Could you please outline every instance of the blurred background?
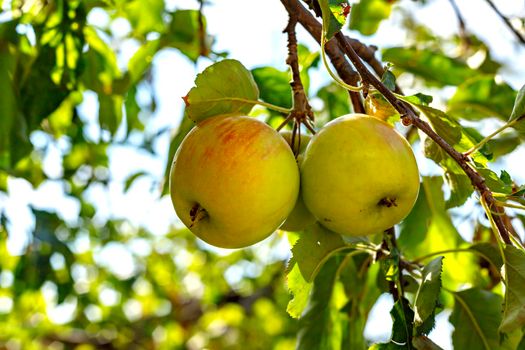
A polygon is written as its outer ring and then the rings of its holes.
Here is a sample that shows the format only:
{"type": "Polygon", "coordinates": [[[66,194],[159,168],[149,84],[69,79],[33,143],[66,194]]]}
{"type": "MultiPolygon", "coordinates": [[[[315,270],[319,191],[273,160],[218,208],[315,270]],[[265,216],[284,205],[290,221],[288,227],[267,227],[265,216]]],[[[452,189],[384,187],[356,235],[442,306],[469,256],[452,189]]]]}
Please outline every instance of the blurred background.
{"type": "MultiPolygon", "coordinates": [[[[248,0],[207,1],[202,8],[208,55],[203,58],[198,36],[200,2],[191,0],[113,1],[5,1],[0,1],[0,223],[0,349],[294,349],[298,323],[285,312],[289,297],[283,272],[291,252],[286,235],[279,232],[252,247],[240,250],[221,250],[193,238],[176,217],[166,190],[166,176],[171,160],[173,141],[184,114],[183,100],[198,73],[222,56],[237,59],[250,69],[286,71],[286,37],[282,32],[288,16],[279,1],[248,0]]],[[[457,1],[472,44],[468,52],[462,51],[459,21],[449,0],[408,1],[380,1],[385,20],[375,18],[376,27],[369,36],[353,29],[349,35],[381,49],[398,46],[438,47],[451,56],[461,57],[475,69],[482,61],[502,65],[497,77],[517,91],[525,82],[525,46],[517,41],[515,36],[484,0],[457,1]]],[[[317,43],[299,26],[298,35],[304,55],[310,57],[309,96],[320,118],[350,109],[342,91],[337,91],[319,60],[317,43]]],[[[393,302],[385,293],[373,308],[364,334],[372,341],[389,340],[391,324],[388,314],[393,302]]],[[[455,93],[457,87],[423,83],[408,72],[398,78],[406,94],[421,92],[433,95],[436,107],[455,93]]],[[[508,169],[518,183],[525,183],[524,146],[492,165],[494,169],[508,169]]],[[[522,34],[525,5],[521,0],[502,0],[493,2],[522,34]]],[[[444,349],[451,349],[449,314],[443,313],[430,337],[444,349]]],[[[473,236],[473,224],[464,216],[475,204],[468,202],[454,220],[465,240],[473,236]]],[[[422,175],[442,175],[442,170],[417,153],[422,175]]],[[[497,121],[484,123],[481,130],[485,135],[499,125],[497,121]]],[[[516,224],[523,238],[522,223],[516,224]]],[[[258,115],[268,112],[257,108],[258,115]]]]}

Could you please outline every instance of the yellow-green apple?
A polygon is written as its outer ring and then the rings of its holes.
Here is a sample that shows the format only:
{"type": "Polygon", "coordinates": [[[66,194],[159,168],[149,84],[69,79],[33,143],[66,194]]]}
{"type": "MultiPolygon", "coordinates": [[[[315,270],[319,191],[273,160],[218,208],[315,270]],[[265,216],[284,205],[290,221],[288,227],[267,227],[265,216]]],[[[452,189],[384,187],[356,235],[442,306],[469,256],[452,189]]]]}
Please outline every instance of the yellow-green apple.
{"type": "Polygon", "coordinates": [[[306,206],[323,226],[342,235],[353,236],[369,235],[383,231],[398,223],[408,215],[416,201],[419,189],[419,174],[414,154],[408,142],[389,124],[376,118],[363,114],[349,114],[336,119],[326,124],[311,140],[305,152],[301,167],[301,192],[306,206]]]}
{"type": "Polygon", "coordinates": [[[245,116],[216,116],[204,120],[196,125],[187,135],[176,152],[170,173],[170,192],[175,211],[183,223],[197,236],[211,245],[224,248],[239,248],[249,246],[266,238],[280,226],[294,207],[299,192],[299,173],[294,155],[289,146],[279,133],[263,122],[245,116]]]}
{"type": "MultiPolygon", "coordinates": [[[[300,231],[316,222],[315,217],[309,212],[304,203],[300,192],[295,205],[295,206],[284,223],[281,225],[280,229],[287,231],[300,231]]],[[[302,161],[303,154],[311,138],[309,135],[302,134],[295,136],[294,141],[295,147],[299,146],[297,161],[299,167],[302,161]],[[300,136],[300,142],[298,139],[300,136]]],[[[281,131],[280,133],[291,147],[292,139],[292,132],[288,131],[281,131]]]]}

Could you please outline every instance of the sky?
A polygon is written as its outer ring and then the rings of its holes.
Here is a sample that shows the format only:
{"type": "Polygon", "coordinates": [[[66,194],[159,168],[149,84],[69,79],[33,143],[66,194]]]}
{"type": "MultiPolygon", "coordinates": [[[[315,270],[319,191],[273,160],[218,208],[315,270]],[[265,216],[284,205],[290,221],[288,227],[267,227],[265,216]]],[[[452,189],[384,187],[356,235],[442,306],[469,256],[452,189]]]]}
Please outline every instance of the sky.
{"type": "MultiPolygon", "coordinates": [[[[93,187],[87,197],[98,206],[97,215],[101,221],[108,217],[127,218],[133,226],[143,226],[158,236],[167,232],[172,224],[179,224],[168,196],[158,199],[158,184],[152,180],[163,177],[171,134],[165,133],[154,145],[156,157],[131,147],[114,146],[109,150],[110,164],[109,175],[111,179],[109,191],[101,186],[93,187]],[[140,177],[127,193],[123,193],[125,178],[140,169],[150,173],[151,177],[140,177]]],[[[249,68],[269,65],[283,70],[287,68],[284,60],[286,56],[286,38],[282,31],[286,24],[287,16],[279,1],[257,0],[210,0],[205,9],[209,33],[215,36],[214,51],[225,51],[249,68]]],[[[184,109],[182,98],[192,86],[196,75],[212,62],[203,58],[195,65],[175,50],[164,50],[155,56],[153,63],[153,87],[158,109],[148,120],[146,131],[152,134],[165,127],[175,131],[184,109]]],[[[8,196],[0,194],[0,206],[11,219],[9,247],[13,253],[23,251],[33,224],[28,204],[37,208],[56,210],[63,219],[74,222],[80,210],[77,202],[67,197],[59,182],[48,181],[35,190],[24,180],[10,179],[8,196]]],[[[502,78],[518,90],[525,82],[525,71],[519,62],[525,62],[525,50],[517,44],[514,37],[498,18],[494,17],[484,0],[463,0],[457,2],[465,18],[467,29],[475,33],[491,45],[496,59],[515,67],[502,71],[502,78]]],[[[443,35],[450,36],[458,30],[457,22],[448,0],[432,0],[422,9],[414,1],[402,0],[408,11],[420,11],[417,20],[443,35]]],[[[386,317],[392,305],[392,297],[384,294],[373,308],[365,333],[368,338],[380,341],[389,340],[391,324],[390,317],[386,317]]],[[[403,45],[406,35],[399,27],[400,16],[395,12],[391,20],[382,24],[376,36],[366,37],[351,33],[367,44],[373,44],[381,48],[403,45]]],[[[52,142],[42,133],[37,133],[31,137],[34,144],[47,144],[49,148],[44,163],[44,171],[51,177],[61,176],[61,156],[68,148],[67,142],[52,142]]],[[[122,276],[133,273],[131,253],[116,244],[97,252],[97,259],[103,263],[116,254],[123,258],[111,267],[122,276]]],[[[81,117],[90,124],[88,135],[96,140],[101,132],[96,126],[98,103],[95,94],[87,92],[79,109],[81,117]]],[[[495,169],[507,168],[519,183],[525,183],[525,151],[522,145],[520,151],[506,159],[505,163],[494,164],[495,169]]],[[[429,337],[446,350],[451,349],[450,334],[452,327],[447,321],[449,313],[441,313],[437,319],[437,325],[429,337]]],[[[525,15],[525,3],[520,0],[500,0],[494,2],[503,13],[525,15]]],[[[123,68],[139,46],[136,42],[126,41],[121,48],[119,63],[123,68]]],[[[330,81],[329,76],[323,68],[311,72],[311,92],[330,81]]],[[[198,8],[198,2],[193,0],[166,0],[169,9],[198,8]]],[[[437,168],[424,158],[419,151],[417,158],[423,175],[438,174],[437,168]]],[[[298,27],[298,40],[313,50],[318,50],[318,46],[303,29],[298,27]]],[[[116,21],[111,28],[116,35],[124,37],[130,29],[126,21],[116,21]]],[[[88,20],[101,26],[109,20],[103,11],[92,11],[88,20]]],[[[66,322],[68,307],[53,311],[55,319],[66,322]]],[[[151,98],[146,88],[139,90],[139,103],[147,104],[151,98]]],[[[287,257],[288,248],[284,243],[280,250],[274,253],[274,259],[287,257]]],[[[486,135],[497,126],[487,122],[486,135]]],[[[143,245],[137,245],[136,250],[142,254],[147,253],[143,245]]],[[[255,249],[268,249],[262,241],[255,249]]],[[[443,93],[448,96],[454,90],[446,88],[443,93]]],[[[234,280],[240,276],[233,274],[227,278],[234,280]]]]}

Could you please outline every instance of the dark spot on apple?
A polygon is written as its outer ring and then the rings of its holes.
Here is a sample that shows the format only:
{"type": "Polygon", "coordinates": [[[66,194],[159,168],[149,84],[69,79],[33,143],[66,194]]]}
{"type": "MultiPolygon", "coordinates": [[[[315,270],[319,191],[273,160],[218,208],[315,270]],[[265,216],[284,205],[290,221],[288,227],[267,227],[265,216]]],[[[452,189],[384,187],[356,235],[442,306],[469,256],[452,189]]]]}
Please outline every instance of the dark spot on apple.
{"type": "Polygon", "coordinates": [[[397,207],[396,198],[394,197],[383,197],[378,203],[379,206],[384,206],[388,208],[393,207],[391,206],[397,207]]]}
{"type": "Polygon", "coordinates": [[[189,215],[190,215],[191,223],[189,227],[190,228],[194,226],[197,223],[208,216],[207,212],[199,203],[195,203],[190,210],[189,215]]]}
{"type": "Polygon", "coordinates": [[[332,222],[332,220],[328,218],[323,218],[323,221],[328,222],[332,222]]]}

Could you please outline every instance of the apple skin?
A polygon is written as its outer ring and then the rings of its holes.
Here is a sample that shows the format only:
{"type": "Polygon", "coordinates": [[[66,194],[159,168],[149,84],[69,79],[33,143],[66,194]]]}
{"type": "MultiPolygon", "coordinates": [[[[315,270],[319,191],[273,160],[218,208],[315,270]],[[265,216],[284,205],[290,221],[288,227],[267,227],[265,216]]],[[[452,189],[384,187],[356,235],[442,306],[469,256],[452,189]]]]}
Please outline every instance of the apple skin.
{"type": "Polygon", "coordinates": [[[374,117],[363,114],[349,114],[336,119],[326,124],[311,140],[305,152],[301,168],[301,190],[304,202],[309,210],[323,226],[337,233],[348,236],[362,236],[382,232],[398,223],[408,215],[415,203],[419,189],[419,174],[415,157],[409,144],[391,125],[374,117]]]}
{"type": "Polygon", "coordinates": [[[180,219],[195,235],[211,245],[223,248],[242,248],[263,240],[276,230],[288,216],[295,204],[299,190],[299,171],[293,154],[287,143],[276,131],[266,124],[253,118],[241,116],[216,116],[204,120],[189,132],[181,144],[175,155],[170,174],[170,193],[175,210],[180,219]]]}
{"type": "MultiPolygon", "coordinates": [[[[303,230],[316,222],[315,218],[307,209],[302,198],[302,195],[299,191],[299,195],[293,209],[284,223],[280,227],[281,230],[290,231],[294,232],[303,230]]],[[[312,136],[301,134],[300,146],[299,153],[297,157],[297,162],[300,167],[302,161],[303,155],[312,136]]],[[[289,145],[291,145],[292,131],[281,131],[280,133],[289,145]]],[[[297,144],[297,139],[293,142],[297,144]]]]}

